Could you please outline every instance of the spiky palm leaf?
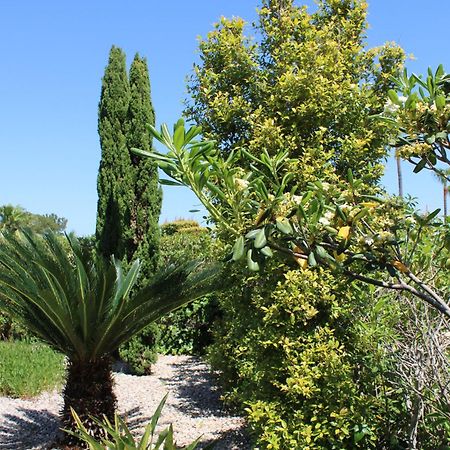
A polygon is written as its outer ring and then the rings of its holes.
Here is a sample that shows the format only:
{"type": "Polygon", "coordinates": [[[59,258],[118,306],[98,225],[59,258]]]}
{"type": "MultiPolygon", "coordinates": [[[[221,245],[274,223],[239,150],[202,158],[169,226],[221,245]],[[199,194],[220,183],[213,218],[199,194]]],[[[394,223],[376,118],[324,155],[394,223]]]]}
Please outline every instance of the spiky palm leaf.
{"type": "MultiPolygon", "coordinates": [[[[82,418],[90,414],[98,416],[105,414],[110,418],[114,411],[115,399],[113,395],[109,362],[107,356],[151,322],[186,303],[211,291],[217,270],[213,267],[203,269],[195,262],[171,268],[156,276],[148,286],[132,294],[132,289],[138,277],[140,264],[136,260],[127,274],[123,273],[120,262],[116,260],[108,261],[85,254],[75,238],[69,236],[66,243],[61,237],[50,232],[40,236],[27,231],[0,236],[0,310],[14,316],[40,338],[69,358],[69,371],[63,415],[63,420],[71,421],[70,406],[74,407],[82,418]],[[106,402],[95,396],[101,396],[112,396],[106,402]]],[[[74,424],[63,423],[67,427],[72,429],[74,424]]]]}

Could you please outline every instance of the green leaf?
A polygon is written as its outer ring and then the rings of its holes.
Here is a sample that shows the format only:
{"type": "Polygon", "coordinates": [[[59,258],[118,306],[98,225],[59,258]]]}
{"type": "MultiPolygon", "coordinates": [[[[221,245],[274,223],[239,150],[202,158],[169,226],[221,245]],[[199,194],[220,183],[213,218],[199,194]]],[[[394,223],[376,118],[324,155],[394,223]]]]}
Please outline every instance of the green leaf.
{"type": "Polygon", "coordinates": [[[285,218],[277,218],[276,221],[276,225],[278,230],[284,234],[288,235],[292,235],[293,234],[293,230],[291,225],[289,221],[285,218]]]}
{"type": "Polygon", "coordinates": [[[257,262],[252,259],[253,253],[252,254],[252,249],[249,249],[247,252],[247,265],[249,269],[249,270],[254,272],[259,271],[259,266],[258,262],[257,262]]]}
{"type": "Polygon", "coordinates": [[[176,186],[184,186],[183,184],[177,181],[166,179],[160,179],[159,182],[161,185],[176,186]]]}
{"type": "Polygon", "coordinates": [[[442,64],[440,64],[436,70],[435,73],[435,77],[436,79],[440,79],[444,74],[445,73],[444,68],[442,64]]]}
{"type": "Polygon", "coordinates": [[[336,214],[345,222],[347,221],[347,217],[339,206],[340,205],[336,205],[336,214]]]}
{"type": "Polygon", "coordinates": [[[259,249],[266,246],[267,241],[264,228],[261,228],[255,237],[254,246],[255,248],[259,249]]]}
{"type": "Polygon", "coordinates": [[[422,158],[417,164],[413,171],[415,173],[419,173],[425,166],[427,162],[427,160],[426,158],[422,158]]]}
{"type": "Polygon", "coordinates": [[[348,168],[347,174],[347,178],[350,185],[351,186],[353,187],[354,180],[353,175],[351,168],[348,168]]]}
{"type": "Polygon", "coordinates": [[[243,256],[244,255],[245,241],[243,236],[240,236],[235,243],[233,247],[233,251],[232,260],[236,261],[240,260],[243,256]]]}
{"type": "Polygon", "coordinates": [[[400,101],[397,93],[392,89],[391,88],[388,92],[388,96],[389,98],[392,102],[393,103],[399,106],[401,106],[401,102],[400,101]]]}
{"type": "Polygon", "coordinates": [[[310,267],[314,267],[317,266],[317,262],[313,252],[311,252],[308,256],[308,264],[310,267]]]}
{"type": "Polygon", "coordinates": [[[183,147],[185,139],[185,136],[184,123],[180,125],[181,124],[177,124],[174,131],[173,142],[175,147],[179,150],[183,147]]]}
{"type": "Polygon", "coordinates": [[[357,223],[359,220],[363,218],[369,214],[369,210],[368,208],[364,208],[356,214],[353,219],[353,223],[357,223]]]}
{"type": "Polygon", "coordinates": [[[441,210],[440,207],[429,214],[428,215],[425,219],[425,222],[428,223],[429,223],[438,215],[441,210]]]}
{"type": "Polygon", "coordinates": [[[266,246],[262,248],[261,251],[262,254],[267,257],[273,257],[273,253],[270,247],[266,246]]]}
{"type": "Polygon", "coordinates": [[[444,95],[437,95],[435,99],[435,103],[436,107],[438,110],[442,110],[445,107],[446,103],[446,99],[444,95]]]}
{"type": "Polygon", "coordinates": [[[324,259],[328,259],[330,255],[328,253],[322,246],[318,245],[317,245],[315,249],[316,255],[320,258],[324,259]]]}
{"type": "Polygon", "coordinates": [[[427,136],[425,140],[426,142],[427,143],[431,145],[435,142],[435,135],[429,135],[431,136],[427,136]]]}

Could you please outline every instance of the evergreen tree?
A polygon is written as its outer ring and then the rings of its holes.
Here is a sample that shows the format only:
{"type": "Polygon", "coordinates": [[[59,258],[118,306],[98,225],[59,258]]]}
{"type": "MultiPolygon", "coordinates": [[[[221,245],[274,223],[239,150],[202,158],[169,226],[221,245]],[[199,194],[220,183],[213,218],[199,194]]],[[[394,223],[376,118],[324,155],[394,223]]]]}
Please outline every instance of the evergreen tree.
{"type": "Polygon", "coordinates": [[[130,96],[130,91],[126,68],[126,56],[122,50],[113,46],[110,52],[108,65],[103,78],[99,110],[98,129],[102,153],[97,183],[98,197],[96,233],[99,252],[107,258],[113,254],[120,259],[124,258],[129,238],[130,205],[134,203],[133,179],[130,156],[126,144],[126,128],[130,96]]]}
{"type": "MultiPolygon", "coordinates": [[[[128,247],[128,257],[139,257],[142,262],[141,284],[145,282],[156,269],[158,265],[160,232],[158,222],[161,208],[162,194],[161,189],[158,184],[158,176],[156,164],[147,158],[143,159],[136,155],[131,155],[131,161],[133,166],[134,184],[134,204],[131,212],[130,223],[130,229],[133,240],[128,247]]],[[[131,66],[129,75],[130,89],[130,101],[127,120],[127,149],[138,148],[149,151],[152,146],[151,136],[146,128],[148,124],[155,125],[154,111],[151,101],[149,77],[147,63],[145,59],[136,54],[131,66]]]]}
{"type": "Polygon", "coordinates": [[[144,283],[157,268],[159,256],[159,231],[158,222],[161,206],[161,191],[158,185],[158,177],[156,165],[150,161],[131,154],[130,149],[134,147],[151,150],[152,142],[146,128],[148,124],[154,124],[154,112],[150,97],[150,87],[147,64],[145,60],[136,55],[130,69],[130,74],[128,79],[124,52],[116,47],[112,47],[107,68],[103,80],[99,111],[99,131],[102,155],[98,180],[98,191],[99,195],[96,233],[100,252],[107,258],[112,254],[128,263],[139,256],[142,262],[141,283],[144,283]]]}

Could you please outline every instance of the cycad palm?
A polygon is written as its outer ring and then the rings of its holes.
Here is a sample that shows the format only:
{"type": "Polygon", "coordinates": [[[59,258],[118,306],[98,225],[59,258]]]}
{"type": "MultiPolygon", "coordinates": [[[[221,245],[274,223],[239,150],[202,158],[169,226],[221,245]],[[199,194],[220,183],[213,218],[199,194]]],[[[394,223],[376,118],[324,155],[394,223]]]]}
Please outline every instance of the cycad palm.
{"type": "MultiPolygon", "coordinates": [[[[116,401],[112,383],[110,354],[150,322],[210,290],[214,276],[214,268],[199,270],[197,263],[188,263],[178,268],[173,268],[158,276],[146,287],[134,294],[129,294],[138,276],[140,262],[135,262],[126,276],[122,272],[120,262],[93,258],[84,253],[75,238],[68,238],[71,250],[67,250],[60,238],[50,232],[41,237],[26,231],[12,235],[0,236],[0,308],[18,319],[37,336],[68,357],[67,379],[64,394],[64,405],[61,418],[63,427],[69,429],[75,428],[69,407],[74,408],[94,434],[99,432],[89,420],[88,415],[100,416],[105,415],[113,421],[116,401]]],[[[66,443],[70,443],[70,437],[66,437],[66,443]]]]}

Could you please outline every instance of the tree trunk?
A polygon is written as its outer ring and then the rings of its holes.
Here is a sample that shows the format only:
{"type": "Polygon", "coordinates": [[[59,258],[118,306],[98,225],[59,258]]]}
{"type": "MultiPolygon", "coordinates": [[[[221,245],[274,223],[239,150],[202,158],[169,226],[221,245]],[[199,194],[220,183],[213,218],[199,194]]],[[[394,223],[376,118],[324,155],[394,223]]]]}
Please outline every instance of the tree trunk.
{"type": "Polygon", "coordinates": [[[447,216],[447,203],[448,187],[446,183],[445,183],[443,187],[443,209],[444,221],[446,220],[447,216]]]}
{"type": "MultiPolygon", "coordinates": [[[[92,416],[102,420],[105,415],[113,424],[116,405],[116,399],[113,389],[113,382],[111,366],[111,361],[109,357],[105,357],[92,361],[69,361],[67,369],[67,381],[63,392],[64,400],[64,404],[61,416],[61,428],[73,431],[77,429],[71,411],[72,407],[80,418],[84,425],[91,434],[98,438],[105,436],[101,429],[92,420],[89,416],[92,416]]],[[[62,439],[62,444],[70,448],[81,448],[81,442],[69,434],[65,433],[62,439]]]]}
{"type": "Polygon", "coordinates": [[[403,198],[403,184],[401,166],[401,158],[397,155],[395,156],[396,160],[397,168],[398,188],[399,196],[403,198]]]}

